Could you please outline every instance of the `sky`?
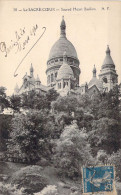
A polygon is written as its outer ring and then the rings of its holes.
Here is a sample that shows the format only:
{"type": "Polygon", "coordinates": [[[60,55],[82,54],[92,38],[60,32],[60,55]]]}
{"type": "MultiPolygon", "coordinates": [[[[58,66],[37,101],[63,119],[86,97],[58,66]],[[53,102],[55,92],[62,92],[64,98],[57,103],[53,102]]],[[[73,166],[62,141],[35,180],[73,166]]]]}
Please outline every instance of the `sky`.
{"type": "Polygon", "coordinates": [[[22,84],[22,79],[26,73],[29,74],[30,66],[33,63],[35,79],[38,73],[42,84],[46,85],[47,81],[46,76],[47,61],[49,56],[50,50],[55,42],[60,38],[60,25],[63,15],[66,23],[66,33],[68,40],[72,42],[77,52],[78,58],[80,62],[80,67],[81,71],[80,78],[80,85],[86,82],[89,82],[92,77],[92,70],[95,64],[97,71],[97,77],[100,72],[101,66],[105,57],[105,52],[108,44],[111,51],[111,55],[116,67],[119,83],[121,82],[121,2],[116,1],[114,2],[110,1],[106,2],[102,1],[97,2],[95,1],[58,1],[59,2],[53,1],[35,1],[0,1],[0,71],[0,86],[3,86],[7,88],[7,94],[10,95],[13,93],[16,82],[20,88],[22,84]],[[16,78],[13,74],[17,74],[16,78]],[[34,9],[34,11],[30,10],[34,9]]]}

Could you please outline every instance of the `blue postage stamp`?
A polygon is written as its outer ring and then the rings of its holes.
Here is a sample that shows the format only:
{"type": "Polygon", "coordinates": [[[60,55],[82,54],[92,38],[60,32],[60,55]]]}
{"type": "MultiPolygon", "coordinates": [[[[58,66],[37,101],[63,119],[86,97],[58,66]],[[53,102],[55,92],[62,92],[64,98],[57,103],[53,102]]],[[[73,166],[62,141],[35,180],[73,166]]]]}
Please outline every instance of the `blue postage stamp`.
{"type": "Polygon", "coordinates": [[[114,174],[114,167],[112,166],[97,166],[95,167],[87,167],[83,168],[83,193],[98,192],[113,191],[114,174]]]}

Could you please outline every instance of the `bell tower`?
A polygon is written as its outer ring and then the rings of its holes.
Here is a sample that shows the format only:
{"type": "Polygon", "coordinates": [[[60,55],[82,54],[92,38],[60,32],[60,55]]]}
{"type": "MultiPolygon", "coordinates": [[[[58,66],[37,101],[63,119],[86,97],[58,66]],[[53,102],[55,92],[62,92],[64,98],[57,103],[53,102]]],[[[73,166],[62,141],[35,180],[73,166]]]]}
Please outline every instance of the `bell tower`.
{"type": "Polygon", "coordinates": [[[106,56],[103,63],[100,71],[99,78],[102,82],[103,84],[103,90],[109,92],[112,88],[113,90],[114,85],[115,87],[118,82],[118,76],[115,69],[115,65],[110,54],[111,52],[109,47],[107,44],[106,56]]]}

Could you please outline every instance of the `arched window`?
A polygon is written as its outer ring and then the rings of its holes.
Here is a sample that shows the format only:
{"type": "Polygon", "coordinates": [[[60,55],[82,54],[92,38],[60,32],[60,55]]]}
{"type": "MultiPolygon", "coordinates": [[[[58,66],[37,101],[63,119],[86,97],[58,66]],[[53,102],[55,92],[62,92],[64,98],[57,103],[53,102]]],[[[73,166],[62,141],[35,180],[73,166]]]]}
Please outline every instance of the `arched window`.
{"type": "Polygon", "coordinates": [[[57,71],[55,74],[55,79],[57,76],[57,71]]]}
{"type": "Polygon", "coordinates": [[[115,81],[115,78],[112,78],[112,82],[114,85],[115,81]]]}
{"type": "Polygon", "coordinates": [[[50,75],[48,75],[47,79],[48,85],[50,82],[50,75]]]}
{"type": "Polygon", "coordinates": [[[53,74],[52,72],[51,77],[51,82],[53,82],[54,81],[53,74]]]}
{"type": "Polygon", "coordinates": [[[108,82],[106,77],[104,77],[103,80],[104,83],[107,83],[108,82]]]}
{"type": "Polygon", "coordinates": [[[73,84],[71,82],[71,89],[73,89],[73,84]]]}

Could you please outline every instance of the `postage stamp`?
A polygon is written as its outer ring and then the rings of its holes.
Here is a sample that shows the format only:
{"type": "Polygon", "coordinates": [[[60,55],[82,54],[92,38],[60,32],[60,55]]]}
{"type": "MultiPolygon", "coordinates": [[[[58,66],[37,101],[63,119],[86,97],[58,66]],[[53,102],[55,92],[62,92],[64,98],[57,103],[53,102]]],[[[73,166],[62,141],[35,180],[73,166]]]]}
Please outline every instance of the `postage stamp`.
{"type": "Polygon", "coordinates": [[[100,192],[111,192],[113,191],[114,177],[114,166],[97,166],[93,167],[84,167],[83,170],[83,193],[87,193],[100,192]]]}

